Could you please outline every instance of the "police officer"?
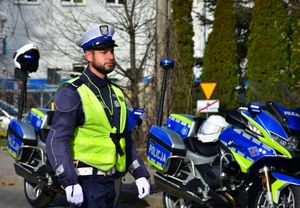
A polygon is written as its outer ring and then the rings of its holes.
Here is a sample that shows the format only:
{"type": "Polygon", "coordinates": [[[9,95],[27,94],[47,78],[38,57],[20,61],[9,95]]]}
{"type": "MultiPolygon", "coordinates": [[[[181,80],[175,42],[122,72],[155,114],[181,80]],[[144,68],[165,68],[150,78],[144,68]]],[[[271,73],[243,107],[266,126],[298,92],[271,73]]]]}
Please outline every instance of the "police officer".
{"type": "Polygon", "coordinates": [[[46,144],[47,154],[50,162],[61,184],[65,189],[67,200],[71,206],[92,207],[113,207],[115,196],[114,182],[120,173],[128,171],[132,174],[135,179],[140,199],[146,196],[150,193],[150,186],[148,182],[149,174],[141,158],[137,153],[136,148],[128,132],[126,124],[128,113],[123,92],[119,87],[108,80],[107,75],[114,70],[115,62],[114,47],[118,47],[113,39],[114,29],[111,25],[103,24],[94,27],[86,32],[81,38],[78,43],[84,52],[88,65],[81,76],[71,80],[58,91],[54,96],[55,110],[52,127],[47,139],[46,144]]]}

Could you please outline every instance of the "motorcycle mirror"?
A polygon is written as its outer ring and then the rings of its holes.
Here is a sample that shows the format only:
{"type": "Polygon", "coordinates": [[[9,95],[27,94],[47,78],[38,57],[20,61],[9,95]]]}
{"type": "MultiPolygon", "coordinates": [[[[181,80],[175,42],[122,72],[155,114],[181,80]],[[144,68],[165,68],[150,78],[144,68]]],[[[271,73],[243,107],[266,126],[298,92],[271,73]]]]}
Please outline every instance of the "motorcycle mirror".
{"type": "Polygon", "coordinates": [[[248,111],[249,111],[252,117],[254,117],[261,112],[261,106],[259,104],[251,103],[248,107],[248,111]]]}

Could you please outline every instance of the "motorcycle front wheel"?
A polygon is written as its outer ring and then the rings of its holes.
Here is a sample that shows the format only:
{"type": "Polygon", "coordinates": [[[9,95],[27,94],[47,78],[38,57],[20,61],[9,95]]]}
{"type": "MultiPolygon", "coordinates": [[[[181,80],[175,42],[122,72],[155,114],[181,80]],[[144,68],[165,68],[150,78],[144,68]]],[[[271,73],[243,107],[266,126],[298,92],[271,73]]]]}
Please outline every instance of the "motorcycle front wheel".
{"type": "Polygon", "coordinates": [[[32,206],[37,208],[44,207],[51,203],[55,197],[56,196],[56,192],[48,190],[47,191],[43,189],[44,188],[39,185],[34,183],[28,182],[25,178],[24,183],[24,190],[26,199],[32,206]]]}
{"type": "MultiPolygon", "coordinates": [[[[279,201],[276,205],[277,208],[299,208],[300,206],[300,187],[296,186],[290,186],[292,185],[288,186],[280,192],[279,201]]],[[[267,199],[266,192],[265,190],[260,190],[262,191],[259,191],[256,202],[254,207],[257,208],[267,208],[271,207],[267,199]]]]}
{"type": "Polygon", "coordinates": [[[192,208],[192,205],[188,203],[182,198],[178,198],[169,194],[169,193],[164,192],[163,195],[164,208],[192,208]]]}

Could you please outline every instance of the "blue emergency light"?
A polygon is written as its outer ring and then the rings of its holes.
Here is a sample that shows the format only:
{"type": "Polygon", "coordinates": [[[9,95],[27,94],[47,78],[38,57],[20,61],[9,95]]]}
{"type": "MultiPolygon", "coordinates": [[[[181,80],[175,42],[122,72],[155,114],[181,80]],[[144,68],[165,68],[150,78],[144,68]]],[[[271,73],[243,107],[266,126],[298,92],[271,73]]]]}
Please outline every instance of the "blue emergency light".
{"type": "Polygon", "coordinates": [[[174,66],[174,60],[170,59],[160,59],[160,65],[163,69],[168,70],[173,68],[174,66]]]}
{"type": "Polygon", "coordinates": [[[135,109],[131,112],[136,116],[141,117],[144,115],[144,111],[141,109],[135,109]]]}

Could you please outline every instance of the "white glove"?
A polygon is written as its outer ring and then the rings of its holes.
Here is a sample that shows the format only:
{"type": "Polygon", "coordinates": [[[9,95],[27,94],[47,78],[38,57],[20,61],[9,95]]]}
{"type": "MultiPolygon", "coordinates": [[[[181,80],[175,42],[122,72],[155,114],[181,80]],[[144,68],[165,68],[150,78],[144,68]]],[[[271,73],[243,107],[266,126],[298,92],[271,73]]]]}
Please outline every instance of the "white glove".
{"type": "Polygon", "coordinates": [[[81,186],[78,184],[74,184],[76,185],[71,185],[66,187],[65,189],[67,200],[69,203],[74,204],[77,206],[81,206],[81,205],[83,202],[83,192],[81,186]]]}
{"type": "Polygon", "coordinates": [[[145,177],[141,177],[141,178],[136,179],[136,187],[137,185],[139,195],[138,196],[139,198],[143,198],[149,195],[150,193],[150,185],[148,181],[145,177]]]}

